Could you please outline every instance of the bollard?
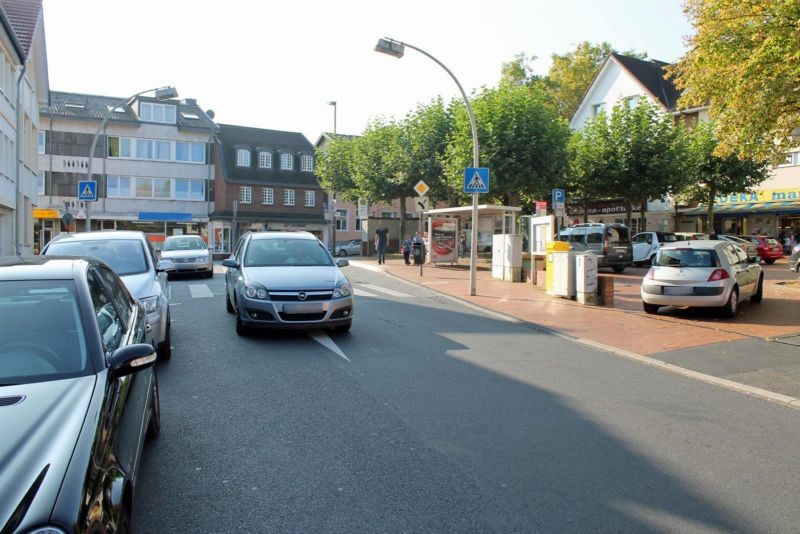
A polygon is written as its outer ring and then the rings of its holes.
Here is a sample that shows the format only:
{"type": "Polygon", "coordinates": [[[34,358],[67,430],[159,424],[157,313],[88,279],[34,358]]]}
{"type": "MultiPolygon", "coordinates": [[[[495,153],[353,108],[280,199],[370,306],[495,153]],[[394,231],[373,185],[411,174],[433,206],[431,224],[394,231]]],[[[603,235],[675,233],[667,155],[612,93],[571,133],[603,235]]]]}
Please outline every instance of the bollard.
{"type": "Polygon", "coordinates": [[[609,307],[614,307],[614,276],[606,275],[598,274],[598,305],[609,307]]]}

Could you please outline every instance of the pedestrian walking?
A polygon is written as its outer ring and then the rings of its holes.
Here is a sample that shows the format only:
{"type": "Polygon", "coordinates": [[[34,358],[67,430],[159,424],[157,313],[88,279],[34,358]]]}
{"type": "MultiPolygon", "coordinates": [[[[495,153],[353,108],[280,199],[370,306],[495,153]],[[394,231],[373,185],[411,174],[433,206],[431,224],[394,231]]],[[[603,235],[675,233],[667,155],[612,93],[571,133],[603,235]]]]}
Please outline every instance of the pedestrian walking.
{"type": "Polygon", "coordinates": [[[381,222],[378,229],[376,229],[375,242],[375,247],[377,252],[379,264],[385,264],[385,257],[388,240],[389,230],[385,227],[385,223],[381,222]]]}
{"type": "Polygon", "coordinates": [[[410,235],[402,242],[401,249],[403,254],[405,265],[410,265],[411,241],[410,235]]]}

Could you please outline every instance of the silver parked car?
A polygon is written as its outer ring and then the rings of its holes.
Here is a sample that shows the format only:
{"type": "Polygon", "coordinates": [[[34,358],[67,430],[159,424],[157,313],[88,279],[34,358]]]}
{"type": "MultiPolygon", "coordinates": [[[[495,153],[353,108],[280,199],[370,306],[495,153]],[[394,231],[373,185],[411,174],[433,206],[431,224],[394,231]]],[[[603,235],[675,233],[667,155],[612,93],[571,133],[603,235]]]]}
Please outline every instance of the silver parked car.
{"type": "Polygon", "coordinates": [[[764,277],[760,264],[748,256],[742,248],[733,243],[720,240],[697,240],[680,242],[663,246],[658,252],[654,264],[642,281],[641,296],[645,313],[657,313],[662,306],[718,307],[724,316],[731,317],[736,315],[739,303],[748,297],[753,304],[762,301],[764,277]]]}
{"type": "Polygon", "coordinates": [[[337,242],[336,251],[336,256],[344,257],[356,255],[361,255],[361,239],[353,239],[340,244],[337,242]]]}
{"type": "Polygon", "coordinates": [[[213,262],[211,254],[206,244],[199,235],[175,235],[165,238],[160,254],[161,259],[168,259],[174,263],[174,269],[173,274],[192,273],[199,273],[209,278],[213,276],[213,262]]]}
{"type": "Polygon", "coordinates": [[[340,331],[348,331],[352,324],[354,305],[351,284],[339,268],[350,264],[346,258],[335,260],[315,236],[307,232],[256,232],[246,234],[240,239],[232,256],[222,262],[227,269],[225,277],[227,311],[236,315],[236,333],[244,336],[250,328],[273,329],[290,329],[333,328],[340,331]]]}
{"type": "Polygon", "coordinates": [[[800,244],[793,247],[792,252],[789,258],[789,269],[795,272],[800,276],[800,244]]]}
{"type": "Polygon", "coordinates": [[[100,231],[68,234],[61,234],[49,242],[40,254],[50,256],[89,256],[101,259],[108,264],[123,281],[130,293],[144,305],[151,337],[157,348],[159,358],[167,360],[171,357],[171,342],[167,271],[174,269],[174,264],[168,260],[158,260],[152,245],[142,231],[100,231]]]}

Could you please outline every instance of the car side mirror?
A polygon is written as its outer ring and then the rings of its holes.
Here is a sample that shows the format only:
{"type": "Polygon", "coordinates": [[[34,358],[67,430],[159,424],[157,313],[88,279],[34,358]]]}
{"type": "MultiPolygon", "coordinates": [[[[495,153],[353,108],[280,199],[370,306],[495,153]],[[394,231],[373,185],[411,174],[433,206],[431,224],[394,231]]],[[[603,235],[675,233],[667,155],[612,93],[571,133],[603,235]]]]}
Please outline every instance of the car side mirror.
{"type": "Polygon", "coordinates": [[[234,269],[239,269],[240,267],[239,263],[233,258],[229,258],[222,261],[222,266],[234,269]]]}
{"type": "Polygon", "coordinates": [[[157,358],[156,351],[152,345],[145,343],[131,345],[122,347],[116,350],[109,356],[108,361],[111,370],[114,375],[118,377],[129,375],[147,368],[153,365],[157,358]]]}
{"type": "Polygon", "coordinates": [[[342,267],[349,266],[349,260],[345,258],[340,258],[336,260],[336,264],[338,267],[342,267]]]}
{"type": "Polygon", "coordinates": [[[158,272],[170,272],[175,270],[175,265],[171,260],[167,259],[159,260],[155,270],[158,272]]]}

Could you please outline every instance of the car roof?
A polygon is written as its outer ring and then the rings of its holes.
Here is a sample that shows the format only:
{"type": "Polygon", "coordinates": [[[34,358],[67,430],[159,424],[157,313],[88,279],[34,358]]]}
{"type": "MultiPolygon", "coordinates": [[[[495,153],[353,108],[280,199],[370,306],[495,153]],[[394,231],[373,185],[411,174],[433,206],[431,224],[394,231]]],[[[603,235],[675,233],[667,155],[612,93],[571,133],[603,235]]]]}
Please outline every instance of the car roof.
{"type": "Polygon", "coordinates": [[[167,236],[164,241],[172,240],[176,240],[186,238],[202,238],[200,235],[196,234],[180,234],[182,235],[177,235],[167,236]]]}
{"type": "Polygon", "coordinates": [[[671,242],[662,246],[661,250],[667,249],[682,248],[711,249],[714,248],[719,248],[731,242],[720,240],[682,240],[684,241],[671,242]]]}
{"type": "Polygon", "coordinates": [[[311,240],[317,240],[317,237],[308,232],[302,231],[293,232],[289,231],[265,231],[261,232],[252,232],[250,235],[252,239],[288,239],[311,240]]]}
{"type": "Polygon", "coordinates": [[[106,230],[104,231],[81,232],[73,233],[67,233],[61,234],[55,237],[51,242],[73,240],[80,241],[97,240],[120,239],[141,240],[146,238],[143,232],[130,230],[106,230]]]}
{"type": "Polygon", "coordinates": [[[83,271],[90,263],[100,263],[93,259],[64,256],[9,256],[0,258],[0,280],[57,280],[74,279],[76,268],[83,271]]]}

